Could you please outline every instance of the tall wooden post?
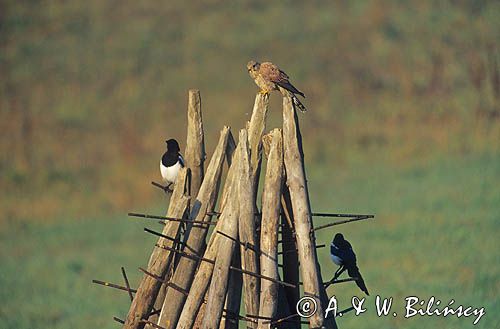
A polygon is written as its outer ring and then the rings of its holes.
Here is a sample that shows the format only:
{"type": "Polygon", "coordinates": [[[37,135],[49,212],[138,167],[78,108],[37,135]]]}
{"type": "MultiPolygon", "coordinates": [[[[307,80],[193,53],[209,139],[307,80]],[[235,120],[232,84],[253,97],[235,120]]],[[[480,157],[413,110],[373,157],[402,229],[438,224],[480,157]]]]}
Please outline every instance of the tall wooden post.
{"type": "MultiPolygon", "coordinates": [[[[227,142],[230,131],[228,127],[224,127],[220,134],[219,141],[208,167],[206,174],[197,197],[191,207],[190,219],[209,222],[212,216],[205,214],[212,211],[218,196],[218,189],[227,146],[227,142]]],[[[158,324],[160,326],[166,328],[175,328],[176,324],[185,301],[186,296],[178,290],[168,286],[158,324]]],[[[188,257],[181,257],[171,281],[173,285],[185,291],[189,290],[198,262],[188,257]]],[[[184,251],[197,254],[201,254],[205,243],[208,227],[203,227],[198,224],[196,225],[190,224],[187,230],[187,239],[185,243],[184,251]]]]}
{"type": "Polygon", "coordinates": [[[204,177],[204,161],[206,156],[205,151],[204,136],[201,107],[201,98],[199,90],[191,89],[188,93],[188,102],[187,121],[188,125],[187,134],[187,140],[185,152],[185,157],[186,165],[191,171],[190,194],[193,198],[197,196],[204,177]]]}
{"type": "MultiPolygon", "coordinates": [[[[226,295],[229,275],[229,268],[235,246],[235,242],[227,237],[223,237],[220,243],[207,300],[207,304],[202,328],[210,329],[219,327],[226,295]]],[[[250,177],[250,172],[249,153],[247,131],[242,129],[239,135],[239,141],[238,146],[239,152],[239,156],[237,178],[233,183],[233,189],[235,193],[231,195],[226,208],[222,211],[221,218],[224,217],[224,226],[221,231],[235,239],[238,237],[238,220],[239,206],[241,203],[241,198],[247,198],[247,195],[241,193],[244,189],[250,177]]]]}
{"type": "MultiPolygon", "coordinates": [[[[138,288],[127,315],[123,328],[128,329],[144,328],[144,324],[141,320],[147,320],[161,287],[161,282],[151,276],[144,274],[138,288]]],[[[182,168],[179,172],[167,213],[167,217],[182,218],[187,209],[189,202],[189,195],[185,194],[187,189],[188,172],[188,168],[182,168]]],[[[152,273],[157,276],[163,278],[168,270],[169,265],[173,258],[173,253],[159,247],[155,247],[149,260],[148,272],[152,273]]],[[[175,221],[169,221],[165,226],[163,230],[163,234],[170,237],[178,237],[179,231],[180,223],[175,221]]],[[[159,246],[173,247],[173,241],[161,237],[158,241],[159,246]]]]}
{"type": "MultiPolygon", "coordinates": [[[[296,305],[300,298],[299,279],[299,264],[297,248],[295,238],[295,233],[293,225],[293,212],[288,187],[284,185],[281,203],[282,205],[282,214],[281,218],[282,228],[282,232],[283,270],[283,281],[293,284],[295,287],[286,286],[282,288],[288,304],[288,308],[291,312],[295,312],[296,305]]],[[[289,320],[293,321],[294,327],[289,322],[288,324],[290,328],[300,327],[300,318],[297,317],[289,320]]]]}
{"type": "MultiPolygon", "coordinates": [[[[239,314],[240,309],[241,305],[242,287],[242,272],[232,270],[229,275],[227,292],[225,304],[225,308],[228,314],[239,314]]],[[[220,322],[219,329],[239,329],[239,321],[231,318],[226,317],[222,317],[220,322]]],[[[231,266],[237,268],[241,268],[241,254],[239,248],[235,248],[231,262],[231,266]]]]}
{"type": "Polygon", "coordinates": [[[324,288],[322,282],[316,253],[314,232],[312,230],[312,220],[304,168],[302,144],[297,115],[290,96],[286,94],[283,98],[283,129],[284,159],[286,174],[286,182],[290,192],[293,212],[293,217],[295,222],[296,238],[300,264],[304,286],[304,293],[312,297],[316,300],[317,310],[315,314],[309,318],[310,328],[335,328],[335,322],[330,320],[325,322],[324,315],[324,305],[321,298],[324,293],[324,288]]]}
{"type": "MultiPolygon", "coordinates": [[[[213,271],[214,265],[209,262],[201,262],[199,266],[182,310],[177,325],[176,329],[192,329],[194,323],[201,305],[203,301],[208,288],[213,271]]],[[[203,257],[210,260],[215,260],[219,249],[219,245],[221,238],[221,234],[212,234],[210,238],[203,257]]],[[[233,180],[229,181],[227,177],[222,195],[231,195],[233,190],[233,180]]],[[[221,215],[213,232],[220,230],[224,231],[226,217],[221,215]]],[[[229,171],[233,168],[235,163],[239,163],[235,161],[236,154],[233,158],[232,164],[229,171]]]]}
{"type": "MultiPolygon", "coordinates": [[[[277,255],[278,237],[278,225],[280,214],[280,203],[282,186],[283,170],[283,150],[281,130],[276,129],[271,132],[272,139],[270,148],[262,198],[262,215],[261,238],[261,254],[260,258],[261,264],[261,274],[279,280],[277,255]]],[[[261,281],[260,301],[259,316],[271,318],[275,317],[278,305],[278,288],[277,283],[266,280],[261,281]]],[[[258,328],[267,329],[271,329],[271,324],[267,321],[259,319],[258,328]]]]}
{"type": "MultiPolygon", "coordinates": [[[[262,136],[265,129],[265,123],[267,115],[269,100],[268,95],[257,94],[250,122],[247,123],[249,155],[250,171],[249,177],[243,176],[242,179],[248,179],[240,183],[241,193],[246,196],[240,199],[240,214],[239,237],[241,242],[253,246],[254,248],[246,248],[242,245],[240,248],[241,256],[241,264],[243,269],[256,273],[260,273],[259,264],[259,256],[256,251],[259,249],[259,240],[256,233],[260,224],[256,219],[255,213],[257,213],[256,197],[260,173],[262,154],[262,136]]],[[[257,315],[259,311],[260,280],[254,276],[243,275],[243,294],[246,313],[252,315],[257,315]]],[[[247,328],[257,328],[257,323],[248,321],[247,328]]]]}

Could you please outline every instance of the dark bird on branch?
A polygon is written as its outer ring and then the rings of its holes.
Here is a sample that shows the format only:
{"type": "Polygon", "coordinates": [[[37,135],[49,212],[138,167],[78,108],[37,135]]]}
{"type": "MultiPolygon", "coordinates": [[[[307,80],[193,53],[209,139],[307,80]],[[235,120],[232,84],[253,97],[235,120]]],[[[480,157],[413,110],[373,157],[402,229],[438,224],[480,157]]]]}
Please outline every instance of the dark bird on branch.
{"type": "Polygon", "coordinates": [[[331,258],[334,263],[340,266],[338,270],[335,273],[334,280],[340,276],[346,269],[349,275],[349,276],[356,279],[356,283],[359,288],[369,296],[369,293],[358,267],[356,257],[351,245],[344,237],[341,233],[337,233],[334,238],[331,244],[330,253],[331,258]]]}
{"type": "Polygon", "coordinates": [[[297,97],[297,94],[305,98],[305,95],[290,83],[288,75],[271,62],[267,62],[259,63],[255,61],[251,61],[247,63],[247,69],[250,75],[261,90],[260,91],[261,94],[269,94],[271,91],[278,90],[282,92],[282,94],[288,93],[292,99],[294,106],[298,108],[301,112],[305,112],[307,110],[297,97]]]}
{"type": "Polygon", "coordinates": [[[184,161],[182,155],[178,152],[180,152],[180,148],[178,142],[174,139],[170,139],[166,141],[167,146],[167,150],[163,155],[160,161],[160,171],[163,181],[167,184],[164,188],[168,193],[170,185],[174,184],[178,175],[180,169],[184,167],[184,161]]]}

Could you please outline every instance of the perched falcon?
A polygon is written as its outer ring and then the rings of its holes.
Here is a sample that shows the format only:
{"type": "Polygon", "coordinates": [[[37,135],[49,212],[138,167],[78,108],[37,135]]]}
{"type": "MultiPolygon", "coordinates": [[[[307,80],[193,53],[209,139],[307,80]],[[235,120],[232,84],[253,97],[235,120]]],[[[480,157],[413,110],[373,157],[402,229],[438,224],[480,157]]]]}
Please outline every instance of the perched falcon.
{"type": "Polygon", "coordinates": [[[296,95],[297,94],[305,98],[305,95],[290,83],[288,75],[271,62],[267,62],[259,63],[255,61],[249,61],[247,67],[249,74],[260,88],[262,94],[267,94],[274,90],[281,90],[279,91],[287,90],[292,98],[294,104],[301,112],[305,112],[307,110],[299,100],[296,95]]]}

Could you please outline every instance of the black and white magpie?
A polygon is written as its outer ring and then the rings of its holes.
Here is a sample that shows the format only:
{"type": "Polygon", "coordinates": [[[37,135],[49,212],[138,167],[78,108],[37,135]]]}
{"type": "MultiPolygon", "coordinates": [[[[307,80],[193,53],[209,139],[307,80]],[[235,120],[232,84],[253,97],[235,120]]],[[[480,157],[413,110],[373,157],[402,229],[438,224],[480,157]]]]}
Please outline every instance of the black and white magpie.
{"type": "Polygon", "coordinates": [[[358,267],[357,266],[356,256],[353,250],[351,245],[344,237],[341,233],[337,233],[334,238],[331,244],[330,250],[330,254],[332,261],[336,264],[340,266],[338,270],[335,273],[334,279],[332,281],[339,277],[341,273],[347,270],[350,277],[357,278],[356,283],[359,288],[369,296],[369,293],[358,267]]]}
{"type": "Polygon", "coordinates": [[[160,170],[163,180],[167,185],[165,188],[166,192],[171,184],[175,183],[179,170],[184,167],[184,160],[181,154],[179,153],[180,149],[178,142],[174,139],[170,139],[166,141],[167,147],[167,151],[163,155],[160,161],[160,170]]]}

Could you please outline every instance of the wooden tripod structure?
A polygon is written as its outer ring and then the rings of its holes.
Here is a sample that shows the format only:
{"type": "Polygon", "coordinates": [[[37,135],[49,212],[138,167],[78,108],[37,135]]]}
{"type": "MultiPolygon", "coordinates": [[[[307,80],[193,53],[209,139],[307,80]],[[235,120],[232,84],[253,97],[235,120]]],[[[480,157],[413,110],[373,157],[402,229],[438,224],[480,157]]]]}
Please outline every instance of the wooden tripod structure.
{"type": "MultiPolygon", "coordinates": [[[[314,298],[317,306],[316,313],[307,319],[310,328],[337,328],[334,317],[324,317],[328,301],[316,252],[315,233],[313,226],[298,118],[290,96],[284,92],[283,103],[283,127],[264,134],[266,118],[269,106],[268,95],[257,94],[250,121],[239,131],[237,145],[228,127],[223,127],[216,147],[205,172],[205,151],[200,92],[196,90],[189,90],[187,141],[185,155],[186,167],[180,171],[171,196],[166,216],[138,215],[162,220],[165,224],[162,232],[146,231],[159,237],[154,247],[147,266],[137,289],[131,289],[124,270],[125,287],[94,280],[94,282],[129,292],[131,304],[125,320],[116,319],[126,329],[159,328],[172,329],[209,328],[238,328],[239,322],[244,321],[247,328],[299,328],[303,320],[297,315],[296,306],[301,294],[299,285],[303,286],[302,294],[314,298]],[[267,159],[260,213],[258,209],[257,194],[263,154],[267,159]],[[223,177],[224,161],[228,167],[221,194],[219,191],[223,177]],[[240,314],[242,295],[245,315],[240,314]],[[214,211],[217,203],[220,211],[214,211]]],[[[374,217],[370,215],[348,215],[356,220],[374,217]]]]}

